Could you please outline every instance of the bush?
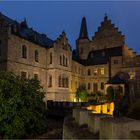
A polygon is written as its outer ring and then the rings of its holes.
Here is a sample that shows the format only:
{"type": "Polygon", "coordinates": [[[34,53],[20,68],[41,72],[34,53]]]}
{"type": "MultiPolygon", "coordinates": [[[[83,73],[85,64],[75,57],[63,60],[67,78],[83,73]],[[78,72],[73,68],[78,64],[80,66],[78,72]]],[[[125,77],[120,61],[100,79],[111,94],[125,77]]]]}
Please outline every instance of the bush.
{"type": "Polygon", "coordinates": [[[76,100],[78,101],[87,102],[87,93],[88,95],[85,85],[82,85],[77,89],[76,94],[76,100]]]}
{"type": "Polygon", "coordinates": [[[114,99],[114,91],[112,86],[109,86],[107,89],[107,100],[109,101],[113,101],[114,99]]]}
{"type": "Polygon", "coordinates": [[[24,138],[28,135],[34,137],[39,134],[45,131],[47,127],[46,124],[45,109],[45,105],[43,101],[44,93],[41,86],[40,87],[39,81],[32,79],[21,79],[20,77],[16,76],[12,73],[0,72],[0,127],[0,136],[3,138],[24,138]]]}
{"type": "Polygon", "coordinates": [[[127,116],[131,118],[140,120],[140,99],[138,100],[134,103],[132,104],[128,111],[127,116]]]}

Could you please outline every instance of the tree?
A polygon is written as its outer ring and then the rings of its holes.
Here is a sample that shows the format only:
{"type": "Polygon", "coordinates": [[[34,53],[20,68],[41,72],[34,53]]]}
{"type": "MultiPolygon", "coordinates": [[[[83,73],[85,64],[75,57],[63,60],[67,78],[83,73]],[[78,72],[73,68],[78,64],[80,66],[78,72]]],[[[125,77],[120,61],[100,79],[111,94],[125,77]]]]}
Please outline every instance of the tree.
{"type": "Polygon", "coordinates": [[[113,101],[114,99],[114,91],[112,86],[109,86],[107,89],[107,100],[109,101],[113,101]]]}
{"type": "Polygon", "coordinates": [[[80,85],[76,92],[76,100],[79,101],[86,102],[87,100],[87,91],[85,85],[81,85],[81,87],[80,85]]]}
{"type": "Polygon", "coordinates": [[[46,124],[45,109],[45,105],[43,101],[44,93],[38,81],[34,79],[22,79],[19,77],[11,73],[4,72],[0,72],[0,127],[0,136],[3,138],[24,138],[28,135],[32,136],[33,137],[45,131],[47,127],[46,124]]]}

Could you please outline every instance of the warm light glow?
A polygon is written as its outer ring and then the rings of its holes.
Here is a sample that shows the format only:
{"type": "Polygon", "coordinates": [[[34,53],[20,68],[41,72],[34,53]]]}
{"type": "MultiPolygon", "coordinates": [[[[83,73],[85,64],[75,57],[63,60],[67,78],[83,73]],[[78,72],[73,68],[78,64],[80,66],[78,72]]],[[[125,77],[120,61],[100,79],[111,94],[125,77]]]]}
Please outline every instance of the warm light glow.
{"type": "Polygon", "coordinates": [[[113,115],[114,107],[114,102],[110,102],[112,103],[106,103],[99,105],[90,105],[85,109],[93,111],[91,112],[94,113],[100,113],[98,114],[102,113],[100,114],[106,114],[113,115]]]}

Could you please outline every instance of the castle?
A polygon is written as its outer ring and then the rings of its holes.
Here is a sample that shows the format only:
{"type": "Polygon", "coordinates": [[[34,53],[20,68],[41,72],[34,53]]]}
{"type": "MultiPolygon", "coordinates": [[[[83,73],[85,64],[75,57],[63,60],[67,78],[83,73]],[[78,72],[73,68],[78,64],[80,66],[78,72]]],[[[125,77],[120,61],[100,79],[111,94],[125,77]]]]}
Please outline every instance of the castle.
{"type": "Polygon", "coordinates": [[[24,78],[34,78],[38,79],[43,87],[44,91],[46,92],[45,97],[46,100],[64,101],[75,101],[75,94],[76,90],[80,85],[85,84],[89,94],[93,94],[98,91],[105,92],[105,88],[106,84],[117,84],[122,85],[121,79],[115,79],[116,74],[120,72],[126,72],[129,76],[129,81],[132,81],[134,84],[134,91],[136,97],[140,97],[140,57],[131,49],[125,44],[125,37],[118,29],[114,24],[113,25],[106,14],[98,30],[92,38],[92,40],[89,39],[88,34],[86,22],[86,18],[83,17],[80,30],[79,36],[76,42],[76,49],[72,50],[67,38],[65,32],[62,32],[59,37],[55,40],[50,39],[45,34],[41,34],[35,31],[27,25],[26,19],[20,23],[16,21],[9,18],[1,13],[0,14],[0,70],[5,71],[10,71],[24,78]],[[114,76],[114,81],[112,80],[114,76]]]}

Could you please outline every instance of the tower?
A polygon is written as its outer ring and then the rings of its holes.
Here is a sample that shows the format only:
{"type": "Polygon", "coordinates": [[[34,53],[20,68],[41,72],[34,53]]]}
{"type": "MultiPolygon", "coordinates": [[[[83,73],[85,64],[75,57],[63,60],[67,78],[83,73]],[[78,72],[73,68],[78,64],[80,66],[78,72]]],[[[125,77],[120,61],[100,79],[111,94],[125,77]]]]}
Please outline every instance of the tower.
{"type": "Polygon", "coordinates": [[[82,19],[80,31],[78,39],[76,41],[76,45],[78,53],[80,59],[87,59],[87,58],[89,51],[89,42],[91,41],[89,41],[87,28],[86,19],[84,16],[82,19]]]}

